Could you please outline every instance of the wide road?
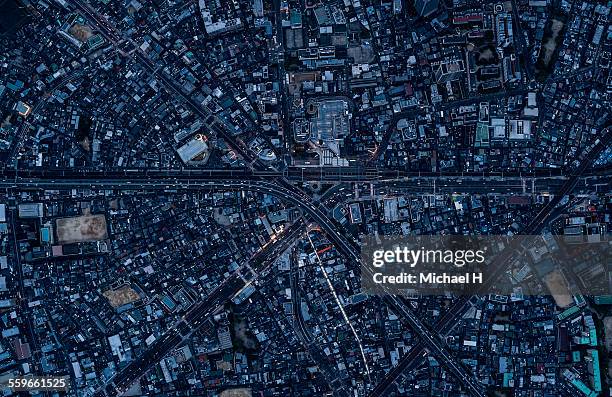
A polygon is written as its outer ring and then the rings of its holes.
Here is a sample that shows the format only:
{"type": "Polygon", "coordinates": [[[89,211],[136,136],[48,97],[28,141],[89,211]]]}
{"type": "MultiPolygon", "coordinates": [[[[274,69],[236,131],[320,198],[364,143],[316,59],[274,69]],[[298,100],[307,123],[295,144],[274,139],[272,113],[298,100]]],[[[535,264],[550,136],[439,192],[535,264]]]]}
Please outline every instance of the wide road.
{"type": "MultiPolygon", "coordinates": [[[[108,178],[112,177],[141,179],[154,178],[208,179],[212,180],[233,179],[285,179],[292,182],[313,182],[322,181],[332,183],[354,182],[359,183],[397,182],[415,180],[462,180],[467,182],[481,180],[525,181],[530,184],[532,180],[566,180],[570,178],[557,169],[534,169],[529,172],[523,171],[487,172],[428,172],[387,170],[368,167],[289,167],[285,171],[267,170],[179,168],[173,169],[121,168],[110,169],[80,168],[48,168],[18,169],[6,167],[0,167],[0,176],[4,178],[31,177],[54,179],[108,178]]],[[[612,167],[585,170],[582,177],[610,176],[612,172],[612,167]]]]}
{"type": "MultiPolygon", "coordinates": [[[[256,186],[261,186],[260,191],[265,191],[265,187],[274,184],[275,178],[256,177],[239,172],[225,173],[173,173],[159,172],[153,173],[124,171],[115,173],[100,171],[91,172],[36,170],[15,173],[13,169],[3,173],[0,169],[0,186],[7,188],[38,189],[65,189],[78,188],[132,190],[190,190],[240,188],[256,190],[256,186]]],[[[568,179],[559,177],[530,179],[519,178],[485,179],[473,177],[455,178],[415,178],[399,180],[379,180],[371,182],[374,194],[379,197],[406,194],[449,194],[453,193],[466,194],[556,194],[567,183],[568,179]]],[[[609,186],[612,179],[612,175],[575,178],[573,191],[590,193],[601,187],[609,186]]],[[[354,199],[356,190],[353,185],[347,183],[338,186],[325,195],[326,208],[333,208],[336,204],[354,199]]],[[[361,186],[359,197],[369,196],[370,188],[361,186]]],[[[284,188],[285,194],[296,196],[295,190],[284,188]]],[[[297,196],[300,200],[306,194],[298,192],[297,196]]],[[[277,188],[282,186],[276,183],[277,188]]]]}

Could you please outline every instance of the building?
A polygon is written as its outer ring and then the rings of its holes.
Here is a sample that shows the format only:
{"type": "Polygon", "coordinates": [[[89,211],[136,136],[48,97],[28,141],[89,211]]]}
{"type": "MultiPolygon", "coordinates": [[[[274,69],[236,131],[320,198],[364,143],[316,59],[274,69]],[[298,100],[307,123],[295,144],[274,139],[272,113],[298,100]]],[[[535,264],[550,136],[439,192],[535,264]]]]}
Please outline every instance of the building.
{"type": "Polygon", "coordinates": [[[430,15],[436,11],[440,2],[437,0],[415,0],[415,7],[417,11],[418,14],[422,17],[426,17],[430,15]]]}
{"type": "Polygon", "coordinates": [[[179,156],[184,163],[194,162],[192,161],[206,162],[209,154],[207,142],[202,136],[198,135],[182,146],[177,149],[179,156]]]}
{"type": "Polygon", "coordinates": [[[462,60],[446,60],[441,62],[435,70],[436,79],[438,83],[444,83],[455,80],[460,79],[463,75],[465,71],[464,64],[462,60]]]}
{"type": "Polygon", "coordinates": [[[512,140],[531,140],[531,128],[532,126],[530,121],[524,120],[510,120],[508,124],[509,126],[509,138],[512,140]]]}
{"type": "Polygon", "coordinates": [[[25,203],[23,204],[19,204],[18,209],[20,219],[21,218],[42,218],[43,214],[43,203],[25,203]]]}
{"type": "Polygon", "coordinates": [[[206,0],[199,0],[198,3],[201,15],[204,21],[205,32],[211,35],[224,33],[232,30],[242,28],[242,23],[240,18],[234,17],[219,16],[214,14],[206,3],[206,0]]]}
{"type": "Polygon", "coordinates": [[[324,146],[337,156],[340,156],[340,147],[345,137],[349,135],[350,131],[350,114],[348,102],[342,99],[332,99],[320,101],[312,101],[307,106],[307,112],[311,117],[309,129],[310,133],[310,139],[319,146],[324,146]]]}

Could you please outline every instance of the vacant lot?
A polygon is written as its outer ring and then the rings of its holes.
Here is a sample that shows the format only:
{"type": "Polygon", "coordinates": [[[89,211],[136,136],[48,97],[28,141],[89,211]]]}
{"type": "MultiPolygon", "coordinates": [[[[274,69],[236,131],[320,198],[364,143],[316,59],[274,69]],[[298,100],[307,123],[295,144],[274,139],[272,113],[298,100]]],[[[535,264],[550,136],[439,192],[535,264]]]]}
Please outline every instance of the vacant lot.
{"type": "Polygon", "coordinates": [[[355,63],[367,63],[371,62],[374,58],[374,52],[371,46],[365,45],[359,46],[352,46],[347,49],[348,55],[354,59],[355,63]]]}
{"type": "Polygon", "coordinates": [[[75,217],[57,219],[56,226],[58,241],[61,244],[66,244],[78,242],[95,241],[103,240],[108,238],[107,226],[105,216],[101,214],[97,215],[87,215],[75,217]]]}
{"type": "Polygon", "coordinates": [[[556,303],[560,308],[566,308],[570,306],[573,302],[572,296],[570,292],[565,279],[559,271],[556,270],[544,276],[544,282],[548,288],[556,303]]]}
{"type": "Polygon", "coordinates": [[[120,288],[103,292],[103,296],[108,299],[109,303],[115,308],[119,307],[126,304],[136,301],[140,298],[136,291],[128,285],[124,285],[120,287],[120,288]]]}
{"type": "Polygon", "coordinates": [[[228,226],[232,224],[231,220],[228,216],[223,214],[221,208],[218,208],[213,211],[213,217],[215,221],[219,224],[223,226],[228,226]]]}
{"type": "Polygon", "coordinates": [[[235,389],[228,389],[221,392],[220,395],[222,397],[251,397],[252,395],[251,389],[247,388],[237,388],[235,389]]]}
{"type": "Polygon", "coordinates": [[[82,42],[85,43],[92,35],[93,34],[91,28],[88,26],[75,23],[71,28],[70,26],[69,32],[73,37],[82,42]]]}

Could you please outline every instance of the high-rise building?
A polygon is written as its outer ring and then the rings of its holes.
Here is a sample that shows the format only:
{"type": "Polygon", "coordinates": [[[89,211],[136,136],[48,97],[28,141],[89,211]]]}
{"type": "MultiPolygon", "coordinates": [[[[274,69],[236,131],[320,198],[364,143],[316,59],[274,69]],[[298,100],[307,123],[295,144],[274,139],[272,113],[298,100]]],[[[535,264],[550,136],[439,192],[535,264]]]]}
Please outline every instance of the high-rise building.
{"type": "Polygon", "coordinates": [[[435,11],[437,10],[439,4],[439,0],[415,0],[415,7],[417,12],[420,16],[425,17],[431,14],[435,11]]]}

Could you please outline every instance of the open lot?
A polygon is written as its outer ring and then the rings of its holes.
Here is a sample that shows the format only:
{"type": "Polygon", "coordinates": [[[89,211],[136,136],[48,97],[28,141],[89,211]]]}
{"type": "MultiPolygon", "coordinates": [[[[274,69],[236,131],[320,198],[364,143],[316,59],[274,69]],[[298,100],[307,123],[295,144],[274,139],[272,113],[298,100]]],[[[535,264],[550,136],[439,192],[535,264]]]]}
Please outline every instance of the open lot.
{"type": "Polygon", "coordinates": [[[75,38],[81,42],[85,43],[92,35],[92,30],[89,26],[76,23],[69,29],[69,33],[75,38]]]}
{"type": "Polygon", "coordinates": [[[561,308],[566,308],[570,306],[573,302],[572,296],[570,292],[565,279],[562,274],[558,271],[553,271],[545,276],[543,280],[553,297],[557,305],[561,308]]]}
{"type": "Polygon", "coordinates": [[[67,218],[61,218],[56,220],[56,226],[58,241],[61,244],[66,244],[78,242],[95,241],[103,240],[108,238],[107,223],[104,215],[99,214],[97,215],[89,215],[67,218]]]}
{"type": "Polygon", "coordinates": [[[137,292],[128,285],[124,285],[116,289],[104,291],[103,296],[108,299],[110,304],[115,308],[119,307],[126,304],[136,301],[140,298],[137,292]]]}
{"type": "Polygon", "coordinates": [[[235,389],[228,389],[221,392],[220,395],[222,397],[251,397],[252,393],[250,389],[248,388],[237,388],[235,389]]]}

